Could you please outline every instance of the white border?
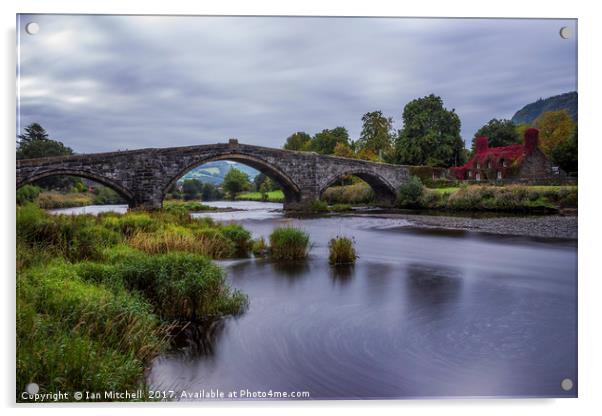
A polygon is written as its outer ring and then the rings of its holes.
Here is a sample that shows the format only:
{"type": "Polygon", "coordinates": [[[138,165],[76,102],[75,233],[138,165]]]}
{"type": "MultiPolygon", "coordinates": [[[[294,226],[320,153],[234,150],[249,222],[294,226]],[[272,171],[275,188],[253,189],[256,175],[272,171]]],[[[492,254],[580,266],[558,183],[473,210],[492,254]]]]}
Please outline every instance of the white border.
{"type": "MultiPolygon", "coordinates": [[[[0,111],[2,131],[2,176],[3,196],[1,229],[3,234],[1,255],[3,268],[2,337],[1,367],[3,374],[0,391],[3,403],[11,414],[31,414],[34,408],[14,406],[14,260],[14,229],[15,63],[15,16],[16,12],[27,13],[185,14],[286,15],[391,16],[486,17],[524,17],[579,18],[579,130],[581,141],[580,151],[579,272],[579,399],[535,400],[531,399],[491,400],[415,400],[375,402],[371,401],[202,403],[166,407],[131,404],[124,410],[121,405],[88,405],[84,412],[94,414],[140,411],[150,414],[159,414],[168,411],[196,414],[207,412],[258,414],[283,414],[329,413],[340,410],[351,415],[363,415],[374,410],[389,414],[404,412],[455,415],[505,415],[525,412],[548,415],[587,414],[600,411],[600,357],[602,353],[600,327],[602,289],[600,267],[597,261],[600,252],[597,236],[601,235],[596,200],[600,200],[597,186],[602,178],[599,171],[601,150],[600,118],[598,114],[602,97],[599,78],[602,71],[598,42],[602,37],[602,17],[595,11],[595,2],[557,1],[534,2],[511,0],[492,2],[470,0],[391,2],[373,0],[366,2],[313,0],[295,1],[215,1],[211,2],[175,0],[103,0],[4,0],[0,3],[3,38],[1,60],[3,93],[0,99],[0,111]]],[[[81,414],[82,408],[72,406],[50,406],[40,408],[49,414],[81,414]]]]}

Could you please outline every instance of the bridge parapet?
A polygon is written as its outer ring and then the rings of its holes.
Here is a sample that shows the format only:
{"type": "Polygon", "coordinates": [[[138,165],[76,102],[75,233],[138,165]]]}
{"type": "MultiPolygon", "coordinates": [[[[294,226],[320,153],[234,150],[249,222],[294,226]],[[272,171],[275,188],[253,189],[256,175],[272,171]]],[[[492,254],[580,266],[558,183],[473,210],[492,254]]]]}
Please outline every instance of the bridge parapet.
{"type": "Polygon", "coordinates": [[[262,172],[280,184],[285,194],[285,209],[300,208],[318,198],[327,187],[344,176],[355,175],[367,181],[373,188],[378,198],[384,203],[390,203],[396,196],[398,187],[408,179],[410,173],[406,167],[353,159],[321,155],[315,153],[291,151],[243,144],[231,139],[228,143],[170,148],[157,148],[23,160],[17,160],[17,187],[48,176],[61,175],[70,175],[84,177],[111,187],[127,199],[131,207],[159,208],[168,189],[184,174],[195,167],[214,160],[231,160],[248,165],[262,172]]]}

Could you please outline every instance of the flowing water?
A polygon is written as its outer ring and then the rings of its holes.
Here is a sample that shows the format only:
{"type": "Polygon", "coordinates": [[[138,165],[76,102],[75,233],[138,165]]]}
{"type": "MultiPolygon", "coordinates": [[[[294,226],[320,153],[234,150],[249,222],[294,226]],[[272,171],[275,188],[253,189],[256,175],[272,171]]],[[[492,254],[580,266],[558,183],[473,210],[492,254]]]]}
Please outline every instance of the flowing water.
{"type": "Polygon", "coordinates": [[[308,261],[285,264],[253,259],[220,262],[227,270],[231,285],[249,295],[250,307],[243,315],[185,331],[172,351],[155,359],[147,377],[152,389],[186,391],[309,392],[311,399],[506,396],[553,397],[576,397],[577,365],[577,246],[575,241],[546,240],[416,228],[410,221],[362,216],[341,216],[301,219],[285,219],[278,204],[213,202],[213,206],[237,206],[248,210],[197,214],[241,223],[256,236],[267,236],[277,225],[294,224],[309,233],[313,245],[308,261]],[[360,257],[354,267],[336,268],[327,265],[327,240],[338,235],[353,236],[360,257]],[[561,389],[561,381],[568,377],[576,383],[569,392],[561,389]]]}

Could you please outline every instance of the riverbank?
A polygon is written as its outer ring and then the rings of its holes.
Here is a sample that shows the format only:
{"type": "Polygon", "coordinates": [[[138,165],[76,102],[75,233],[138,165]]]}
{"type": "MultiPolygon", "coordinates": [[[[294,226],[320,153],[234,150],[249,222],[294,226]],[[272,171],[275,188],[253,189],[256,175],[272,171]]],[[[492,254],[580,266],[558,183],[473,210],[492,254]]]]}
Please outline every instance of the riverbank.
{"type": "Polygon", "coordinates": [[[368,214],[351,214],[354,215],[387,218],[404,219],[410,222],[415,228],[457,230],[500,235],[507,235],[542,238],[578,240],[578,219],[576,215],[509,216],[483,217],[479,218],[466,216],[426,215],[418,213],[409,214],[388,212],[387,214],[372,213],[368,214]]]}
{"type": "Polygon", "coordinates": [[[144,387],[144,373],[154,356],[171,348],[171,331],[175,326],[243,313],[248,304],[248,297],[228,284],[224,270],[211,259],[246,257],[251,249],[251,234],[237,224],[218,224],[209,219],[196,219],[181,210],[118,214],[110,212],[95,215],[51,215],[31,203],[17,208],[17,364],[17,400],[27,384],[33,381],[40,386],[40,392],[71,391],[137,390],[144,387]]]}

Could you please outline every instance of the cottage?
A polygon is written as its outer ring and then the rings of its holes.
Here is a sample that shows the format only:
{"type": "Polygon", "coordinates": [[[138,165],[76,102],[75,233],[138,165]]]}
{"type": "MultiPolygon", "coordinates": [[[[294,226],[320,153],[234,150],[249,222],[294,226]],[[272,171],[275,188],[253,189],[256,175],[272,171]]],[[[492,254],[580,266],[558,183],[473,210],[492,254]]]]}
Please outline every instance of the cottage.
{"type": "Polygon", "coordinates": [[[506,146],[489,148],[488,137],[483,136],[476,139],[476,147],[474,156],[463,166],[450,168],[450,175],[460,180],[486,181],[523,182],[535,183],[566,179],[566,174],[552,164],[539,147],[539,131],[533,127],[525,131],[523,144],[517,144],[506,146]]]}

